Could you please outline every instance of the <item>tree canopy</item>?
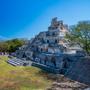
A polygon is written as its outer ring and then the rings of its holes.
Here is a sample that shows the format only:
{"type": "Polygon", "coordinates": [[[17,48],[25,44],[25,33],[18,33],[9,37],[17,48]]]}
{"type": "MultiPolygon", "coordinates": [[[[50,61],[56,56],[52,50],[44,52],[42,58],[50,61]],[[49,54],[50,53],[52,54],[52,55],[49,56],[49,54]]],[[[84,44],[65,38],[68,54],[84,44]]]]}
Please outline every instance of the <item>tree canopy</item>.
{"type": "Polygon", "coordinates": [[[24,44],[25,44],[25,40],[21,39],[11,39],[13,40],[9,40],[0,42],[0,52],[10,52],[8,53],[14,52],[21,46],[24,44]]]}
{"type": "Polygon", "coordinates": [[[82,48],[83,48],[84,51],[88,54],[90,54],[90,21],[79,21],[81,22],[77,22],[79,23],[75,25],[70,28],[70,33],[66,34],[66,39],[67,37],[70,42],[71,40],[71,43],[75,44],[76,43],[82,48]]]}

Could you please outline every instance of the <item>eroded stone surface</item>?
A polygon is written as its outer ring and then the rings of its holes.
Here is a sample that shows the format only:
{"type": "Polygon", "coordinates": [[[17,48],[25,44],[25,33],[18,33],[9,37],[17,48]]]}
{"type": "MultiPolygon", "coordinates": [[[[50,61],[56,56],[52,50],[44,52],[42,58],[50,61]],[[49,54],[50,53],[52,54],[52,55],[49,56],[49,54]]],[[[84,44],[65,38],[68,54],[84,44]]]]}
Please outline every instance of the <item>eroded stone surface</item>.
{"type": "Polygon", "coordinates": [[[82,83],[76,82],[78,81],[70,80],[71,79],[64,77],[66,76],[60,75],[59,74],[55,82],[52,83],[54,84],[50,85],[52,86],[46,89],[49,90],[84,90],[88,88],[90,88],[90,86],[86,85],[82,83]]]}
{"type": "Polygon", "coordinates": [[[84,57],[86,58],[82,58],[80,61],[80,58],[77,62],[73,62],[73,63],[66,73],[66,76],[70,77],[72,79],[85,83],[89,85],[90,85],[90,57],[84,57]]]}

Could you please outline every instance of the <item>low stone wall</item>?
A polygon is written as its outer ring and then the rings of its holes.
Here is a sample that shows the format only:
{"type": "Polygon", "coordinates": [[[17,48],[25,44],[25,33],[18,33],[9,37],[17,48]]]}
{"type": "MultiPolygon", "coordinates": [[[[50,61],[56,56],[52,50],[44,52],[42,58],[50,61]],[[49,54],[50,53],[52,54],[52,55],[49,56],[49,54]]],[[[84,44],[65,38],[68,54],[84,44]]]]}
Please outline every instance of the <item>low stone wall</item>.
{"type": "Polygon", "coordinates": [[[47,66],[42,64],[36,63],[35,62],[31,64],[33,65],[31,66],[34,66],[46,71],[52,73],[59,74],[60,72],[60,70],[52,67],[47,66]]]}

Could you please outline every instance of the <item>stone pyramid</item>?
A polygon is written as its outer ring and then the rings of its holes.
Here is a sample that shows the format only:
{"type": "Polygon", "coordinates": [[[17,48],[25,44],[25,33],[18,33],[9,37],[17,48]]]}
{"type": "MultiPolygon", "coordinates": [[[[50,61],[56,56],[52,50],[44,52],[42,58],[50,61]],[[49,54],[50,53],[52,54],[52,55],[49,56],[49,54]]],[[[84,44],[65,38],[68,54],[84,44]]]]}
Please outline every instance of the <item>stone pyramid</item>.
{"type": "Polygon", "coordinates": [[[17,50],[16,53],[17,60],[13,60],[10,61],[11,64],[11,61],[14,65],[14,61],[15,61],[15,66],[17,65],[16,62],[19,61],[21,62],[18,62],[18,65],[22,65],[27,66],[28,64],[28,66],[32,64],[33,61],[34,65],[45,68],[47,68],[47,70],[51,70],[53,73],[53,71],[58,72],[62,72],[63,68],[64,66],[64,70],[68,68],[71,62],[72,57],[74,59],[72,55],[71,56],[67,54],[67,53],[71,54],[69,53],[74,54],[72,53],[76,54],[77,49],[70,49],[68,40],[66,39],[65,38],[66,33],[70,32],[68,30],[68,25],[65,24],[64,25],[62,20],[58,21],[57,18],[58,17],[56,17],[52,19],[51,22],[50,26],[49,26],[47,31],[41,32],[32,39],[25,45],[24,45],[17,50]],[[68,56],[68,60],[67,58],[68,56]]]}

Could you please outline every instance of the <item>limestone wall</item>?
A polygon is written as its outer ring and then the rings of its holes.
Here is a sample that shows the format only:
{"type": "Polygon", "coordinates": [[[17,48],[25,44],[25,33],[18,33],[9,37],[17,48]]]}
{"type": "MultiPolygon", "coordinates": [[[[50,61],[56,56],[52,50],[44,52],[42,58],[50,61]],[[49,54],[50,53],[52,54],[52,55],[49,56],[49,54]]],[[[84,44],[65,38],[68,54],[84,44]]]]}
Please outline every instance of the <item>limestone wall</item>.
{"type": "Polygon", "coordinates": [[[72,79],[76,80],[80,82],[85,83],[89,85],[90,85],[90,56],[89,58],[79,59],[78,58],[77,62],[73,62],[73,63],[66,73],[65,75],[72,79]]]}

